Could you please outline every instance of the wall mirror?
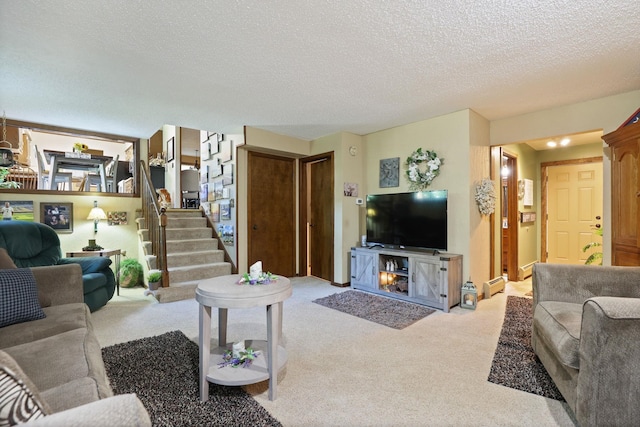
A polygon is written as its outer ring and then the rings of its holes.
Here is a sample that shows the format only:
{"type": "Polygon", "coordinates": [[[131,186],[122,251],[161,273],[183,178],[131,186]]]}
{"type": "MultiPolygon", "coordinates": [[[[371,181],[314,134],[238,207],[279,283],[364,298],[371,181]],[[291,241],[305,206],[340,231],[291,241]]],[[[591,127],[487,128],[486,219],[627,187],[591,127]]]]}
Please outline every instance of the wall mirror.
{"type": "Polygon", "coordinates": [[[13,153],[14,165],[10,167],[0,183],[0,192],[36,193],[41,192],[72,194],[96,193],[102,195],[139,196],[139,146],[140,140],[136,138],[23,122],[6,120],[6,141],[11,144],[10,148],[13,153]]]}

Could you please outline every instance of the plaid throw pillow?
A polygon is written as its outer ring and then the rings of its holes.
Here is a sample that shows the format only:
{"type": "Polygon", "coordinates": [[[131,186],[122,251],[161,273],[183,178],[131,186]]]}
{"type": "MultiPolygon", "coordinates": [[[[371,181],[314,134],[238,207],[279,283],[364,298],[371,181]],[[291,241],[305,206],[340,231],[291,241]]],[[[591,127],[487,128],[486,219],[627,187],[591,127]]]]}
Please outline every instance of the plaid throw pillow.
{"type": "Polygon", "coordinates": [[[40,305],[34,276],[30,269],[26,268],[20,269],[0,270],[0,327],[4,327],[10,325],[27,321],[41,319],[46,317],[40,305]]]}

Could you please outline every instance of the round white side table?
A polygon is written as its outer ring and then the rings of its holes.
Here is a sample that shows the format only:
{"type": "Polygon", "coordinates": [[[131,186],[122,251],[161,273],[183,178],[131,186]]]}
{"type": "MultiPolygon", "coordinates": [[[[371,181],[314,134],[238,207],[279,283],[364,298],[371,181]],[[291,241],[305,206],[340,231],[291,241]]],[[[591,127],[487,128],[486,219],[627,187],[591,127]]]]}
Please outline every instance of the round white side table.
{"type": "Polygon", "coordinates": [[[199,381],[201,401],[207,401],[209,393],[209,382],[224,385],[239,386],[269,380],[269,400],[276,400],[277,373],[285,366],[287,357],[285,349],[279,345],[282,333],[282,319],[283,301],[292,295],[292,287],[288,279],[279,275],[277,280],[265,285],[237,284],[242,276],[234,274],[204,280],[199,283],[196,292],[196,299],[199,304],[199,381]],[[256,358],[249,367],[219,367],[223,353],[231,347],[227,343],[227,310],[235,308],[249,308],[257,306],[266,306],[267,320],[267,341],[246,340],[246,346],[262,352],[261,357],[256,358]],[[211,307],[218,307],[218,348],[211,349],[211,307]]]}

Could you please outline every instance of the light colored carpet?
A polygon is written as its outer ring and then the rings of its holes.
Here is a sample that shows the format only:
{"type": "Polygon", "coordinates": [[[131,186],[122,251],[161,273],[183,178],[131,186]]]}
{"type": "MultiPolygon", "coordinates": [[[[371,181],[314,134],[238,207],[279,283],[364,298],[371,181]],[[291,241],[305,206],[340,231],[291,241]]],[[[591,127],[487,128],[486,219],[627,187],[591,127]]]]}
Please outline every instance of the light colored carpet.
{"type": "MultiPolygon", "coordinates": [[[[312,278],[292,279],[294,293],[284,304],[283,335],[289,358],[285,372],[281,373],[276,401],[268,401],[266,381],[246,388],[284,426],[574,426],[565,403],[490,383],[487,379],[503,321],[507,294],[521,295],[531,289],[525,285],[507,286],[507,292],[479,302],[476,311],[454,308],[446,314],[439,311],[402,330],[393,329],[314,304],[313,300],[341,291],[326,282],[312,278]]],[[[138,288],[121,290],[121,295],[93,314],[94,324],[101,345],[105,346],[179,329],[196,342],[198,333],[198,305],[194,299],[161,304],[138,288]]],[[[266,316],[264,307],[249,309],[229,310],[228,340],[235,341],[252,338],[266,340],[266,316]]],[[[213,320],[212,336],[217,338],[217,324],[213,320]]],[[[162,364],[162,354],[149,355],[162,364]]]]}

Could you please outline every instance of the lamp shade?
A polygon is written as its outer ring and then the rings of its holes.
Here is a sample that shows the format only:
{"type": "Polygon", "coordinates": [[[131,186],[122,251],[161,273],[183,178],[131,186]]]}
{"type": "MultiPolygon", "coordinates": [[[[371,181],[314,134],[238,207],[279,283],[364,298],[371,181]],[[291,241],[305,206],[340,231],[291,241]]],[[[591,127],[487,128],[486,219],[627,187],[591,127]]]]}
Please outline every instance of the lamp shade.
{"type": "Polygon", "coordinates": [[[102,220],[107,219],[107,216],[103,209],[98,207],[93,207],[95,208],[92,208],[87,218],[89,220],[102,220]]]}

